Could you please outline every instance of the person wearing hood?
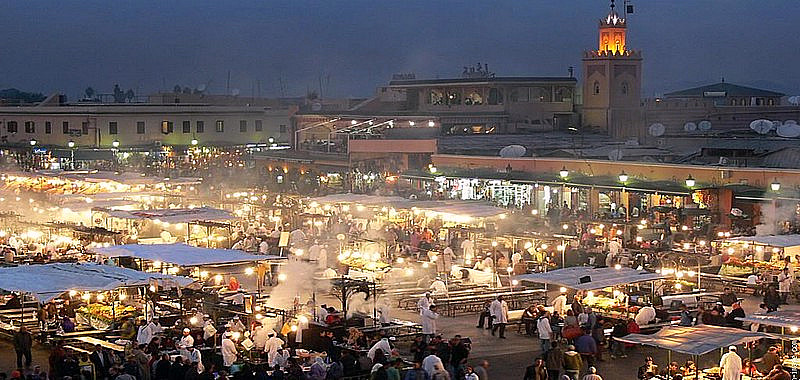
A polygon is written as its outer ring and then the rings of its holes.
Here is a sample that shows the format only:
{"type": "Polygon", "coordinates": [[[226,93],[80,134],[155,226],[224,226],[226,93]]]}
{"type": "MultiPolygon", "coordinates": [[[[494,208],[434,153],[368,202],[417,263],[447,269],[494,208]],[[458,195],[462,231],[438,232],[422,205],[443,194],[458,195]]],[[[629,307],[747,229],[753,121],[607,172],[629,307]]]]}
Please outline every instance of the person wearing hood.
{"type": "Polygon", "coordinates": [[[284,341],[276,336],[276,333],[273,331],[269,331],[268,338],[265,344],[264,350],[267,354],[268,358],[268,363],[271,367],[275,367],[277,355],[279,349],[283,347],[284,341]]]}
{"type": "Polygon", "coordinates": [[[431,375],[431,380],[451,380],[449,373],[446,371],[441,363],[435,363],[433,372],[431,375]]]}
{"type": "Polygon", "coordinates": [[[434,371],[437,364],[443,367],[443,363],[441,359],[436,355],[436,351],[437,350],[433,349],[430,354],[423,359],[422,364],[422,369],[430,376],[434,371]]]}
{"type": "Polygon", "coordinates": [[[564,353],[563,357],[564,373],[568,376],[573,380],[578,380],[580,371],[583,365],[583,362],[580,354],[575,350],[575,346],[570,345],[564,353]]]}
{"type": "Polygon", "coordinates": [[[391,346],[387,337],[383,337],[370,348],[367,354],[368,358],[373,361],[375,360],[376,351],[380,349],[383,351],[384,355],[389,356],[391,352],[391,346]]]}
{"type": "Polygon", "coordinates": [[[323,358],[317,356],[314,362],[311,366],[310,371],[308,376],[309,380],[325,380],[327,373],[327,367],[325,363],[323,358]]]}
{"type": "Polygon", "coordinates": [[[428,309],[433,302],[430,292],[426,292],[422,298],[418,301],[417,305],[419,309],[420,315],[422,315],[423,310],[428,309]]]}
{"type": "Polygon", "coordinates": [[[237,359],[238,353],[236,348],[236,344],[232,340],[233,333],[229,331],[223,335],[221,346],[221,351],[223,359],[223,365],[226,367],[230,367],[237,359]]]}

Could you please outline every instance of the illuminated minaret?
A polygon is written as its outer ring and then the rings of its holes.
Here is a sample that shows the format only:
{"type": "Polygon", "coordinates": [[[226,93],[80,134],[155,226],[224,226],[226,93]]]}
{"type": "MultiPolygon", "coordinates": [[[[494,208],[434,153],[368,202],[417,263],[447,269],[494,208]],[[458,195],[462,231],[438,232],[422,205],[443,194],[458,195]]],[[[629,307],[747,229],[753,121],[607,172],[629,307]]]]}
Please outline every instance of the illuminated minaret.
{"type": "Polygon", "coordinates": [[[616,12],[614,0],[612,0],[609,13],[599,21],[598,40],[598,49],[583,52],[583,112],[582,125],[586,127],[599,127],[614,137],[629,137],[637,135],[636,129],[640,122],[641,69],[642,57],[640,51],[629,50],[626,45],[627,24],[625,19],[616,12]]]}

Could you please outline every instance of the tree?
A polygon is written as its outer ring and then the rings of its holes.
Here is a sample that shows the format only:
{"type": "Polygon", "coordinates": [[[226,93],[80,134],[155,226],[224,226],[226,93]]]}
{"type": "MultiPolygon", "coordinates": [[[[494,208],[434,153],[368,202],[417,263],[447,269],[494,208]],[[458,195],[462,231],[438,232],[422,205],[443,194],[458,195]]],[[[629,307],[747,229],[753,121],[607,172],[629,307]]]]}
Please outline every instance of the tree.
{"type": "Polygon", "coordinates": [[[88,99],[94,99],[96,92],[92,87],[87,87],[85,90],[85,98],[88,99]]]}
{"type": "Polygon", "coordinates": [[[133,90],[132,89],[128,89],[125,94],[125,98],[128,102],[132,102],[135,98],[135,94],[133,90]]]}
{"type": "Polygon", "coordinates": [[[125,100],[125,93],[123,92],[118,84],[115,84],[115,85],[113,89],[113,93],[114,101],[117,103],[123,103],[125,100]]]}

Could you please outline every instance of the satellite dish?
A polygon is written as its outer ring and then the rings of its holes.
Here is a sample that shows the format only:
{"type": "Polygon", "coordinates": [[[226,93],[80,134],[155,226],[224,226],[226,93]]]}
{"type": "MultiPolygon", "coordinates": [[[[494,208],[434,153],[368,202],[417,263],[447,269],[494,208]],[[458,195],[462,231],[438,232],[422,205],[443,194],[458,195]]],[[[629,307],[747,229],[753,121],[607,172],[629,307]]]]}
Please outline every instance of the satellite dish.
{"type": "Polygon", "coordinates": [[[788,123],[777,127],[776,132],[778,136],[788,138],[793,138],[800,137],[800,125],[794,123],[788,124],[788,123]]]}
{"type": "Polygon", "coordinates": [[[700,131],[707,131],[711,130],[712,126],[711,122],[707,120],[702,120],[704,121],[700,121],[697,126],[700,131]]]}
{"type": "Polygon", "coordinates": [[[793,120],[789,119],[791,120],[788,120],[784,121],[783,125],[793,124],[797,124],[797,121],[793,120]]]}
{"type": "Polygon", "coordinates": [[[206,87],[206,84],[201,84],[197,86],[197,90],[200,92],[201,92],[205,91],[206,87]]]}
{"type": "Polygon", "coordinates": [[[322,109],[322,104],[318,102],[314,102],[313,104],[312,102],[312,111],[316,111],[315,112],[323,110],[322,109]]]}
{"type": "Polygon", "coordinates": [[[624,155],[623,150],[619,149],[611,149],[613,150],[609,151],[608,156],[609,160],[614,161],[621,161],[624,155]]]}
{"type": "Polygon", "coordinates": [[[520,157],[524,156],[527,150],[524,146],[518,145],[508,145],[501,149],[498,156],[505,158],[509,158],[520,157]]]}
{"type": "Polygon", "coordinates": [[[693,122],[688,122],[684,124],[684,130],[687,132],[693,132],[697,130],[697,125],[693,122]]]}
{"type": "Polygon", "coordinates": [[[793,105],[800,105],[800,96],[792,96],[788,98],[788,102],[793,105]]]}
{"type": "Polygon", "coordinates": [[[240,94],[240,90],[235,88],[231,90],[231,95],[234,96],[238,96],[240,94]]]}
{"type": "Polygon", "coordinates": [[[665,127],[663,124],[659,123],[653,123],[655,124],[651,124],[648,130],[650,135],[653,136],[657,137],[663,135],[665,131],[665,127]]]}
{"type": "Polygon", "coordinates": [[[763,135],[769,133],[772,129],[774,125],[772,121],[767,120],[763,119],[758,119],[750,122],[750,128],[756,132],[763,135]]]}

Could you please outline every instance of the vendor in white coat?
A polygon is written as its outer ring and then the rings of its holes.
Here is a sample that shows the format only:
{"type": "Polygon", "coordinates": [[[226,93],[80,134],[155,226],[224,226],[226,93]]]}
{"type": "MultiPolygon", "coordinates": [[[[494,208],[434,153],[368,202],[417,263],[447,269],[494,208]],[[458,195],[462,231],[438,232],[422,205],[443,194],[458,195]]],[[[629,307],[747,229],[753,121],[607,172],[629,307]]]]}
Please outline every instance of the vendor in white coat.
{"type": "Polygon", "coordinates": [[[183,330],[181,339],[180,339],[177,344],[180,348],[180,346],[187,347],[193,347],[194,345],[194,339],[191,334],[191,332],[189,328],[184,328],[183,330]]]}
{"type": "Polygon", "coordinates": [[[269,337],[265,345],[264,350],[268,356],[268,363],[271,367],[275,367],[277,355],[279,349],[283,347],[284,341],[276,336],[276,334],[273,330],[268,335],[269,337]]]}
{"type": "Polygon", "coordinates": [[[202,362],[202,356],[200,351],[192,346],[187,346],[185,349],[185,354],[181,354],[188,363],[197,363],[197,369],[198,373],[204,372],[204,366],[202,362]]]}
{"type": "Polygon", "coordinates": [[[461,246],[463,257],[465,261],[465,263],[467,263],[473,260],[474,256],[474,249],[475,247],[474,242],[467,238],[463,242],[462,240],[461,246]]]}
{"type": "Polygon", "coordinates": [[[720,372],[722,375],[722,380],[739,380],[741,375],[742,365],[742,360],[740,356],[736,353],[736,346],[730,346],[727,353],[723,355],[720,361],[720,372]]]}
{"type": "Polygon", "coordinates": [[[423,310],[429,309],[429,308],[432,303],[432,299],[431,294],[430,292],[426,292],[422,298],[418,301],[417,305],[419,309],[420,315],[422,315],[423,310]]]}
{"type": "Polygon", "coordinates": [[[567,299],[566,294],[562,293],[552,301],[552,305],[555,313],[556,312],[557,312],[559,316],[566,316],[565,315],[567,308],[567,299]]]}
{"type": "Polygon", "coordinates": [[[233,342],[232,337],[233,334],[230,332],[224,332],[223,339],[221,345],[221,351],[223,359],[223,365],[226,367],[230,367],[237,359],[238,354],[235,343],[233,342]]]}
{"type": "Polygon", "coordinates": [[[454,251],[451,247],[447,246],[443,251],[441,255],[437,257],[436,264],[438,273],[445,273],[445,275],[450,272],[453,262],[456,258],[454,251]]]}
{"type": "Polygon", "coordinates": [[[152,322],[148,322],[144,320],[142,320],[138,329],[136,340],[139,345],[145,345],[149,344],[152,339],[154,335],[154,331],[155,327],[152,322]]]}
{"type": "Polygon", "coordinates": [[[436,334],[436,319],[438,319],[439,315],[436,311],[437,308],[435,304],[431,304],[428,308],[422,310],[421,315],[422,333],[426,336],[426,340],[436,334]]]}
{"type": "Polygon", "coordinates": [[[502,295],[500,295],[490,304],[490,314],[493,318],[493,322],[492,335],[495,335],[495,333],[499,328],[499,339],[506,339],[505,334],[505,328],[508,321],[508,306],[502,295]]]}

